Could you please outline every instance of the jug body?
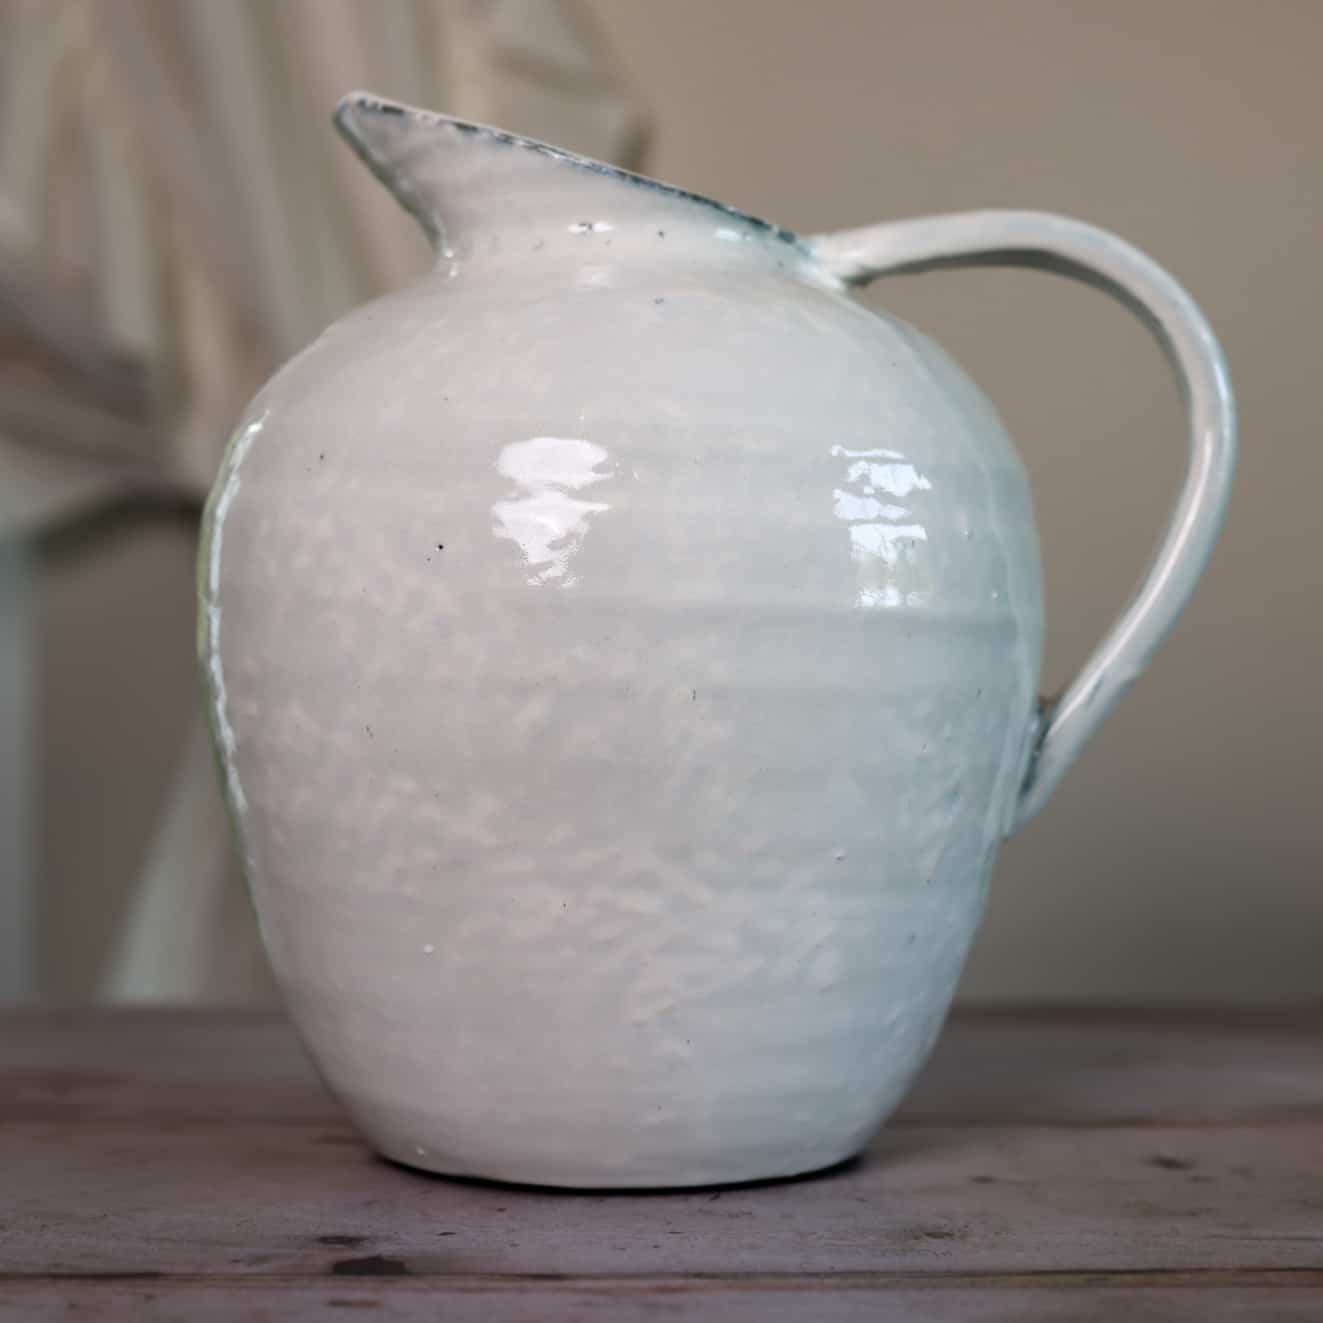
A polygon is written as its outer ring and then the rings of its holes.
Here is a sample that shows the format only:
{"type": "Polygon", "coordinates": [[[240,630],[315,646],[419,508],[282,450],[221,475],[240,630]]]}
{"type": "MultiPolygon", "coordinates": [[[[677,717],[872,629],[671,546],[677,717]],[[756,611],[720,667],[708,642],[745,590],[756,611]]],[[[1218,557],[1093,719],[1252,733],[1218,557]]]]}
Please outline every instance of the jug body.
{"type": "Polygon", "coordinates": [[[605,232],[585,236],[581,259],[430,278],[353,315],[282,373],[255,403],[219,485],[209,533],[220,625],[212,641],[249,875],[276,973],[323,1074],[376,1145],[393,1158],[443,1170],[558,1184],[685,1184],[753,1178],[821,1167],[855,1152],[899,1097],[936,1036],[978,918],[987,871],[1021,772],[1039,654],[1038,566],[1024,476],[991,410],[943,354],[913,332],[775,267],[728,265],[729,242],[674,224],[605,285],[582,284],[583,267],[605,263],[605,232]]]}

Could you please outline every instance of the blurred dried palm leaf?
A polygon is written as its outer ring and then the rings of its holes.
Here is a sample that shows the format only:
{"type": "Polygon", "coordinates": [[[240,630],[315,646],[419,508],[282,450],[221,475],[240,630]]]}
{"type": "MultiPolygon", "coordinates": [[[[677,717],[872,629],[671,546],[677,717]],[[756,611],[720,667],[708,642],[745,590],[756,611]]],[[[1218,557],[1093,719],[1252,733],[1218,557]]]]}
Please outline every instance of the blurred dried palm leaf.
{"type": "Polygon", "coordinates": [[[571,0],[9,0],[0,12],[0,474],[21,467],[52,488],[41,500],[0,483],[0,532],[26,527],[63,509],[60,488],[77,504],[115,484],[178,487],[196,495],[210,482],[229,426],[262,378],[350,307],[407,280],[428,263],[422,237],[328,130],[328,114],[343,91],[358,86],[524,131],[619,161],[633,161],[642,143],[642,120],[571,0]],[[45,464],[11,458],[19,446],[55,457],[45,464]]]}
{"type": "MultiPolygon", "coordinates": [[[[76,524],[113,501],[163,499],[196,512],[241,407],[270,372],[345,311],[424,270],[430,256],[417,229],[332,135],[328,116],[341,94],[355,87],[490,122],[625,164],[637,164],[644,121],[573,0],[6,0],[0,6],[0,538],[76,524]]],[[[99,986],[117,997],[247,999],[256,987],[255,936],[245,907],[229,904],[236,893],[222,813],[199,731],[189,740],[122,922],[106,939],[99,986]]]]}

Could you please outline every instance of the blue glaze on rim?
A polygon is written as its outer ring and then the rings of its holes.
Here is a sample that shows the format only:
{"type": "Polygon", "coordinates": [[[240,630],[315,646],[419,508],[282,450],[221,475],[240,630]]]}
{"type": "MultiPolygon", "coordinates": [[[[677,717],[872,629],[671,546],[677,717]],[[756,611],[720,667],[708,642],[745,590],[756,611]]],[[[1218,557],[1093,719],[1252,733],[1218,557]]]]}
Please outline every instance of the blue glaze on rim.
{"type": "Polygon", "coordinates": [[[811,256],[811,250],[799,235],[749,213],[709,197],[627,169],[495,127],[397,103],[370,94],[355,92],[343,97],[332,118],[338,132],[371,169],[429,229],[437,225],[438,217],[418,211],[417,199],[400,195],[411,192],[372,150],[352,121],[351,110],[406,117],[431,124],[446,125],[460,132],[481,136],[496,142],[530,150],[574,167],[700,205],[748,226],[771,239],[791,245],[802,254],[811,256]]]}

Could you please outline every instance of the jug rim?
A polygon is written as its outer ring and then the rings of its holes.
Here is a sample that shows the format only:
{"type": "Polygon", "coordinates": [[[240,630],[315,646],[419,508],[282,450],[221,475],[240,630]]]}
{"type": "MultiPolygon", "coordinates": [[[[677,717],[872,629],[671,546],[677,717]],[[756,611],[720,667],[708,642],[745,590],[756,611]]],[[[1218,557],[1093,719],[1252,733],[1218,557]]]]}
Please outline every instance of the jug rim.
{"type": "Polygon", "coordinates": [[[689,189],[530,137],[480,122],[412,106],[363,91],[354,91],[344,96],[337,105],[333,118],[336,129],[368,166],[375,168],[375,156],[354,121],[353,111],[402,116],[421,122],[447,125],[460,132],[481,136],[500,143],[533,151],[574,167],[706,207],[725,217],[740,221],[767,237],[804,251],[805,243],[800,235],[746,211],[689,189]]]}

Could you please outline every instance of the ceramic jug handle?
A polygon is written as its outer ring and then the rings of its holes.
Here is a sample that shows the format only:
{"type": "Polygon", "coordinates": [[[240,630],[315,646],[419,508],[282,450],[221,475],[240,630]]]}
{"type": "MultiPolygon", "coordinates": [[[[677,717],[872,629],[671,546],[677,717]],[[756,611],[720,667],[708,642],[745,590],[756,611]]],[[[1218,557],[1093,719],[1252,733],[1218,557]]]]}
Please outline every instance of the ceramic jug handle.
{"type": "Polygon", "coordinates": [[[1184,483],[1154,559],[1137,592],[1078,675],[1058,697],[1041,699],[1035,714],[1027,772],[1006,826],[1009,835],[1038,812],[1115,702],[1144,669],[1190,597],[1206,565],[1226,507],[1234,467],[1236,424],[1232,392],[1222,352],[1199,308],[1174,278],[1134,247],[1104,230],[1053,214],[1013,211],[983,211],[908,220],[819,236],[808,241],[822,264],[846,285],[861,285],[883,275],[956,267],[1023,267],[1069,276],[1109,293],[1136,314],[1151,329],[1182,382],[1189,414],[1189,461],[1184,483]]]}

